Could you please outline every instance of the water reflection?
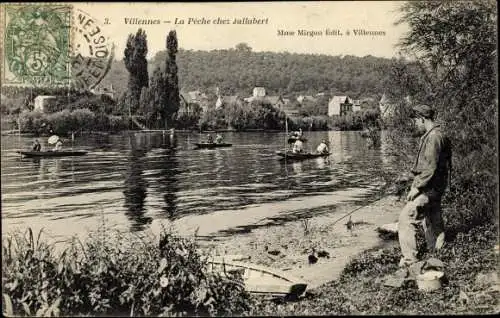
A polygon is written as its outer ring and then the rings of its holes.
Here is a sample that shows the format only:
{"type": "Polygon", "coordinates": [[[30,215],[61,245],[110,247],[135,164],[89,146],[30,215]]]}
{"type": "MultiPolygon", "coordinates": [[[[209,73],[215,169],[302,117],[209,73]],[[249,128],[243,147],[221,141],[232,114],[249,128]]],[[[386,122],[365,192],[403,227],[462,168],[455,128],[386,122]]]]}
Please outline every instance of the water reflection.
{"type": "Polygon", "coordinates": [[[52,187],[56,187],[58,181],[60,177],[60,173],[62,168],[62,164],[61,159],[42,159],[36,158],[38,159],[32,159],[33,164],[34,168],[38,170],[38,176],[37,178],[40,183],[39,189],[46,189],[47,186],[52,187]],[[46,180],[52,181],[54,182],[42,182],[46,180]]]}
{"type": "Polygon", "coordinates": [[[292,162],[291,165],[293,169],[293,171],[297,174],[301,174],[303,172],[302,167],[302,162],[298,161],[294,161],[296,162],[292,162]]]}
{"type": "Polygon", "coordinates": [[[128,165],[124,182],[124,189],[123,193],[125,198],[125,203],[126,211],[125,213],[131,222],[131,231],[139,231],[144,229],[144,226],[152,222],[152,218],[145,216],[144,204],[147,194],[147,182],[143,176],[145,166],[144,162],[148,143],[145,143],[146,139],[142,136],[137,134],[129,139],[130,146],[131,148],[128,157],[128,165]]]}
{"type": "Polygon", "coordinates": [[[318,169],[324,169],[326,167],[328,160],[328,158],[323,158],[319,157],[321,158],[316,158],[315,161],[318,169]]]}
{"type": "Polygon", "coordinates": [[[179,169],[178,160],[174,151],[168,149],[165,153],[165,157],[162,158],[162,166],[160,175],[158,180],[159,184],[158,188],[163,197],[163,200],[165,204],[162,209],[170,220],[178,217],[177,213],[177,193],[179,190],[178,174],[180,173],[179,169]]]}
{"type": "Polygon", "coordinates": [[[83,217],[94,218],[94,207],[102,205],[110,215],[135,231],[145,228],[152,218],[179,218],[191,214],[201,214],[219,210],[237,209],[245,205],[278,202],[286,199],[331,192],[348,188],[363,188],[379,183],[380,169],[399,168],[397,157],[391,156],[384,138],[380,149],[369,148],[359,132],[326,132],[307,132],[307,150],[314,149],[322,139],[327,139],[332,153],[327,159],[318,158],[296,162],[281,162],[275,152],[284,149],[285,133],[227,133],[224,137],[234,147],[209,150],[195,150],[191,143],[199,139],[198,134],[178,133],[178,148],[172,152],[175,140],[171,140],[169,132],[139,132],[98,136],[80,136],[76,138],[75,149],[81,148],[89,150],[88,156],[56,159],[48,158],[37,161],[21,160],[14,151],[32,143],[31,137],[20,139],[2,136],[2,216],[6,219],[26,215],[28,223],[32,214],[44,218],[57,209],[61,223],[83,217]]]}

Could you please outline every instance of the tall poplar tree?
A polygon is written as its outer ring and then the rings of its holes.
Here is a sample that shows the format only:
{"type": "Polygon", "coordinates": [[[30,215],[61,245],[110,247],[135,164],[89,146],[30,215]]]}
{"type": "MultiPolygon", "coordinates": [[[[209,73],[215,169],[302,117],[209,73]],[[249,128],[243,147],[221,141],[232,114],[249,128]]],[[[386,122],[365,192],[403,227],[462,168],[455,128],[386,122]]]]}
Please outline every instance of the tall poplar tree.
{"type": "Polygon", "coordinates": [[[129,34],[124,52],[124,64],[129,73],[128,88],[128,98],[125,99],[131,113],[135,113],[138,110],[141,93],[143,87],[148,87],[148,81],[149,81],[146,56],[148,51],[147,44],[147,39],[145,31],[140,28],[135,35],[129,34]]]}
{"type": "Polygon", "coordinates": [[[169,32],[166,40],[167,58],[166,56],[165,72],[166,100],[163,108],[162,115],[165,124],[165,128],[172,125],[174,117],[177,113],[180,107],[180,100],[178,78],[178,68],[176,62],[176,55],[178,51],[178,42],[175,29],[169,32]]]}

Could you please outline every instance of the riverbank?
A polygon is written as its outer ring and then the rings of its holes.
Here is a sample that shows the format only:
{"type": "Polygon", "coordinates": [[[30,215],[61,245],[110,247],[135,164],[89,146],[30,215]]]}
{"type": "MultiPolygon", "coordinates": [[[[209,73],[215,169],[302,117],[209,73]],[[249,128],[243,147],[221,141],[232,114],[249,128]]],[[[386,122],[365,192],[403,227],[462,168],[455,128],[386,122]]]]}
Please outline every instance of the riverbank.
{"type": "Polygon", "coordinates": [[[330,206],[316,207],[302,210],[301,215],[293,221],[283,222],[280,221],[291,218],[285,214],[264,218],[255,223],[242,227],[234,227],[220,232],[215,237],[215,242],[201,242],[202,246],[213,253],[221,255],[228,254],[235,254],[250,258],[250,262],[286,271],[292,275],[303,280],[308,283],[308,288],[313,289],[338,278],[342,270],[352,259],[365,250],[384,244],[378,237],[376,230],[378,226],[396,221],[400,210],[404,203],[397,201],[397,196],[387,196],[356,211],[351,216],[353,227],[349,230],[345,224],[350,217],[340,219],[361,206],[351,202],[334,207],[330,206]],[[318,260],[313,264],[309,263],[308,255],[314,255],[318,260]]]}
{"type": "MultiPolygon", "coordinates": [[[[398,241],[384,241],[379,238],[376,228],[381,225],[395,222],[404,203],[395,196],[387,196],[354,212],[351,219],[353,226],[350,230],[345,225],[349,218],[339,219],[356,208],[356,204],[347,204],[334,209],[330,207],[317,207],[309,209],[297,221],[280,222],[280,216],[263,219],[252,226],[242,227],[220,232],[226,234],[214,242],[206,242],[202,245],[214,254],[240,255],[249,258],[250,262],[283,270],[309,284],[306,297],[296,302],[268,302],[256,297],[250,315],[272,315],[285,316],[289,315],[362,314],[462,314],[493,313],[499,311],[500,284],[496,270],[498,265],[498,242],[496,225],[479,226],[466,233],[460,233],[446,245],[436,256],[446,264],[445,272],[447,279],[442,289],[428,293],[420,291],[414,283],[397,288],[384,286],[385,278],[397,270],[400,257],[398,241]],[[308,258],[312,255],[317,259],[312,265],[308,258]]],[[[423,259],[431,257],[424,252],[423,259]]],[[[418,245],[423,248],[423,240],[418,245]]]]}
{"type": "MultiPolygon", "coordinates": [[[[494,314],[500,311],[499,299],[500,293],[500,285],[498,277],[498,233],[496,224],[473,228],[470,232],[459,234],[454,241],[447,244],[439,254],[435,255],[445,263],[445,273],[447,280],[441,289],[431,292],[420,291],[414,283],[398,288],[384,286],[385,275],[394,273],[398,267],[400,252],[397,242],[390,243],[385,247],[368,250],[360,254],[346,265],[337,279],[318,287],[302,300],[288,303],[256,301],[250,315],[271,315],[278,316],[297,315],[402,315],[485,314],[494,314]]],[[[424,258],[430,257],[424,254],[424,258]]]]}

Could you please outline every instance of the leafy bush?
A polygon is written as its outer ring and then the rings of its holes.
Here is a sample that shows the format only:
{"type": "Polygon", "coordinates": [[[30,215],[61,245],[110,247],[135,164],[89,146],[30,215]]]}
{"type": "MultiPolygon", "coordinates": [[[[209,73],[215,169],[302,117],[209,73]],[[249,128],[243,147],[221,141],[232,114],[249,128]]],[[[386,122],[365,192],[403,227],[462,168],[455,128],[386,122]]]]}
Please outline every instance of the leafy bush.
{"type": "Polygon", "coordinates": [[[56,253],[54,247],[44,242],[40,232],[35,241],[31,228],[24,235],[17,233],[3,240],[2,244],[3,254],[2,268],[3,272],[2,285],[4,292],[3,312],[9,315],[101,315],[232,315],[241,313],[249,309],[249,296],[242,284],[241,277],[233,277],[229,278],[207,270],[207,260],[197,251],[194,241],[178,237],[167,231],[162,232],[159,242],[151,237],[127,237],[117,232],[102,227],[95,233],[91,234],[84,243],[74,240],[62,253],[56,253]]]}
{"type": "Polygon", "coordinates": [[[63,110],[63,111],[47,114],[46,119],[48,124],[52,129],[55,134],[63,134],[73,130],[78,130],[78,124],[75,118],[69,110],[63,110]]]}
{"type": "Polygon", "coordinates": [[[88,109],[77,109],[73,111],[65,110],[59,112],[53,113],[30,112],[26,111],[20,114],[20,119],[22,131],[27,132],[34,132],[39,134],[44,133],[49,133],[48,127],[52,128],[53,133],[62,135],[78,131],[110,131],[114,132],[127,129],[130,126],[127,119],[120,116],[107,115],[103,113],[95,113],[88,109]]]}
{"type": "MultiPolygon", "coordinates": [[[[416,61],[410,62],[403,59],[393,61],[388,83],[397,99],[401,100],[407,95],[416,103],[430,103],[438,109],[438,120],[451,141],[453,149],[453,168],[451,182],[442,202],[448,207],[444,216],[447,227],[451,227],[456,232],[465,230],[479,224],[496,222],[498,180],[496,128],[498,123],[498,107],[496,97],[496,71],[495,66],[497,62],[496,39],[496,5],[493,1],[452,3],[446,2],[427,2],[409,3],[402,6],[403,17],[402,21],[410,24],[410,32],[402,40],[403,48],[410,52],[420,51],[422,53],[416,61]],[[436,35],[432,37],[421,36],[430,32],[436,35]],[[442,41],[433,41],[439,37],[442,41]]],[[[399,103],[390,128],[398,132],[394,135],[410,135],[412,128],[408,119],[409,103],[399,103]]],[[[401,146],[401,152],[405,153],[408,147],[401,146]]],[[[411,149],[409,153],[415,154],[416,149],[411,149]]]]}
{"type": "Polygon", "coordinates": [[[305,131],[310,130],[314,131],[315,130],[328,130],[328,116],[313,116],[309,117],[297,117],[289,118],[289,130],[297,130],[301,128],[305,131]]]}
{"type": "Polygon", "coordinates": [[[73,111],[72,110],[71,114],[73,118],[74,125],[80,129],[78,130],[90,130],[97,126],[95,121],[96,115],[89,109],[77,109],[73,111]]]}
{"type": "Polygon", "coordinates": [[[265,101],[255,100],[257,101],[252,101],[250,105],[246,105],[241,102],[231,102],[219,109],[210,109],[203,113],[199,121],[199,127],[202,129],[221,129],[232,128],[237,130],[252,129],[283,129],[285,122],[285,114],[281,111],[265,101]]]}
{"type": "Polygon", "coordinates": [[[380,116],[380,112],[377,110],[372,110],[364,110],[359,112],[355,112],[349,113],[343,116],[335,116],[331,118],[329,124],[330,128],[337,128],[342,131],[349,130],[360,130],[367,127],[379,127],[380,116]]]}
{"type": "Polygon", "coordinates": [[[6,115],[10,114],[15,115],[19,114],[25,108],[26,104],[26,98],[10,98],[6,96],[2,95],[0,99],[0,112],[2,115],[6,115]]]}
{"type": "Polygon", "coordinates": [[[382,272],[387,272],[393,270],[398,265],[400,258],[399,249],[395,247],[386,249],[371,251],[365,251],[352,260],[343,270],[342,275],[345,276],[355,276],[360,274],[367,275],[379,274],[382,272]]]}
{"type": "Polygon", "coordinates": [[[109,131],[115,132],[128,129],[130,126],[129,120],[121,116],[108,115],[109,123],[109,131]]]}

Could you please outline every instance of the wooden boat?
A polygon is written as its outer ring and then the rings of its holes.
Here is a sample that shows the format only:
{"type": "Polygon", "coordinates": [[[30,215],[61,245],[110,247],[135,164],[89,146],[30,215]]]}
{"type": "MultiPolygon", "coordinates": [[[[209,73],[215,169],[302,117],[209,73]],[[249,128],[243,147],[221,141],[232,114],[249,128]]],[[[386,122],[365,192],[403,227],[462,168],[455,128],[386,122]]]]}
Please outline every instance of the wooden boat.
{"type": "Polygon", "coordinates": [[[300,139],[302,142],[306,142],[307,140],[307,138],[303,137],[303,136],[299,138],[295,136],[289,136],[288,141],[289,145],[290,143],[294,143],[296,140],[300,139]]]}
{"type": "Polygon", "coordinates": [[[231,147],[232,145],[233,144],[225,143],[194,143],[197,148],[202,149],[202,148],[209,149],[223,147],[231,147]]]}
{"type": "Polygon", "coordinates": [[[297,297],[302,295],[305,291],[307,287],[307,283],[286,273],[283,271],[274,269],[267,267],[240,261],[235,259],[242,259],[229,256],[218,256],[208,260],[209,269],[230,276],[231,273],[238,272],[242,274],[243,279],[246,290],[251,293],[282,297],[297,297]]]}
{"type": "Polygon", "coordinates": [[[320,153],[294,153],[291,151],[287,151],[286,153],[281,151],[277,151],[276,153],[279,157],[280,155],[280,160],[303,160],[317,158],[322,157],[326,157],[330,155],[330,153],[324,153],[326,154],[320,153]]]}
{"type": "Polygon", "coordinates": [[[87,154],[87,151],[18,151],[17,152],[26,157],[53,157],[72,156],[81,156],[87,154]]]}

